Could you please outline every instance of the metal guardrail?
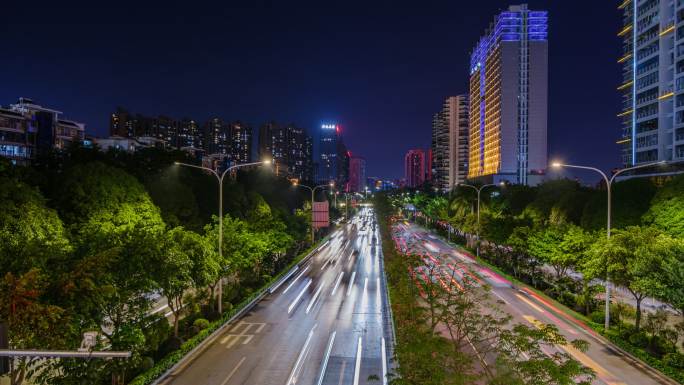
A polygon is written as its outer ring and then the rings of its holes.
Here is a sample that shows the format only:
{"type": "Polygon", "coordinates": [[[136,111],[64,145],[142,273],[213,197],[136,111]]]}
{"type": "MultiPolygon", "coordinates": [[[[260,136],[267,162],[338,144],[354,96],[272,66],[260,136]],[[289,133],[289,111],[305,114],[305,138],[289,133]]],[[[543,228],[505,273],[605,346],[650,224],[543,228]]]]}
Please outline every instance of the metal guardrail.
{"type": "Polygon", "coordinates": [[[0,349],[0,357],[28,357],[51,358],[128,358],[132,355],[130,351],[72,351],[50,350],[20,350],[0,349]]]}

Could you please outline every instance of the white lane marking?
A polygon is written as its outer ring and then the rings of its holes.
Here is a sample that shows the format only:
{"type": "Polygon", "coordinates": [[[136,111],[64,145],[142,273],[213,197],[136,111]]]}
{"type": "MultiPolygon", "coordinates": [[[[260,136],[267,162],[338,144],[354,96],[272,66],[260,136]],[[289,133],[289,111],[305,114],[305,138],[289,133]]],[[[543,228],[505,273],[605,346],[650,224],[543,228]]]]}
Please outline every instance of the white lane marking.
{"type": "Polygon", "coordinates": [[[319,295],[326,282],[324,280],[322,283],[318,288],[306,309],[306,314],[308,314],[311,308],[315,302],[319,295]]]}
{"type": "Polygon", "coordinates": [[[222,385],[226,385],[235,373],[243,363],[246,359],[246,357],[242,357],[242,358],[235,367],[228,375],[225,379],[221,384],[222,385]]]}
{"type": "Polygon", "coordinates": [[[386,350],[386,346],[384,336],[381,341],[382,364],[382,377],[383,385],[387,385],[387,365],[386,350]]]}
{"type": "Polygon", "coordinates": [[[266,325],[266,323],[261,323],[261,325],[256,329],[255,333],[257,334],[261,332],[262,330],[266,325]]]}
{"type": "Polygon", "coordinates": [[[347,261],[351,261],[354,251],[355,250],[351,250],[349,254],[347,259],[349,260],[347,261]]]}
{"type": "Polygon", "coordinates": [[[355,368],[353,385],[359,385],[360,367],[361,363],[362,343],[362,337],[358,338],[357,350],[355,368]]]}
{"type": "Polygon", "coordinates": [[[350,296],[350,295],[353,285],[356,273],[356,271],[355,270],[352,274],[349,284],[348,289],[346,295],[347,297],[350,296]]]}
{"type": "Polygon", "coordinates": [[[333,289],[331,293],[331,296],[335,296],[334,295],[339,285],[344,274],[344,272],[342,271],[339,276],[333,289]]]}
{"type": "MultiPolygon", "coordinates": [[[[236,330],[243,326],[244,325],[246,325],[244,321],[240,321],[239,323],[234,326],[231,330],[232,333],[236,333],[236,330]]],[[[249,327],[248,325],[247,330],[249,327]]]]}
{"type": "Polygon", "coordinates": [[[286,385],[296,384],[297,376],[299,372],[300,366],[302,362],[307,350],[314,332],[317,326],[317,323],[309,333],[304,345],[303,346],[297,359],[290,375],[286,383],[286,385]]]}
{"type": "Polygon", "coordinates": [[[332,258],[331,258],[327,260],[326,260],[321,268],[321,271],[325,269],[325,268],[328,264],[332,258]]]}
{"type": "Polygon", "coordinates": [[[228,349],[235,345],[238,341],[240,337],[239,335],[231,335],[228,337],[232,337],[234,338],[230,338],[230,342],[226,345],[227,350],[228,349]]]}
{"type": "Polygon", "coordinates": [[[363,288],[364,294],[365,295],[367,291],[368,281],[368,277],[365,278],[364,286],[364,290],[363,288]]]}
{"type": "Polygon", "coordinates": [[[342,385],[344,380],[346,371],[345,371],[347,363],[347,360],[343,360],[342,363],[341,367],[339,380],[337,385],[342,385]]]}
{"type": "Polygon", "coordinates": [[[293,281],[289,284],[283,292],[283,294],[287,293],[292,286],[309,270],[310,266],[307,266],[293,281]]]}
{"type": "Polygon", "coordinates": [[[311,284],[312,283],[312,279],[309,279],[307,283],[300,293],[299,294],[291,304],[288,309],[288,314],[291,313],[291,312],[296,305],[304,294],[307,289],[311,284]]]}
{"type": "Polygon", "coordinates": [[[244,341],[241,343],[244,345],[248,344],[248,343],[253,339],[254,335],[246,335],[246,337],[244,341]]]}
{"type": "Polygon", "coordinates": [[[317,385],[322,385],[325,374],[327,367],[330,355],[332,349],[336,334],[336,331],[333,331],[331,335],[327,349],[324,358],[319,378],[317,385]]]}
{"type": "Polygon", "coordinates": [[[380,311],[382,307],[381,300],[380,280],[379,276],[376,280],[376,306],[380,311]]]}
{"type": "Polygon", "coordinates": [[[502,301],[507,305],[508,305],[508,302],[499,294],[494,291],[491,292],[494,294],[502,301]]]}

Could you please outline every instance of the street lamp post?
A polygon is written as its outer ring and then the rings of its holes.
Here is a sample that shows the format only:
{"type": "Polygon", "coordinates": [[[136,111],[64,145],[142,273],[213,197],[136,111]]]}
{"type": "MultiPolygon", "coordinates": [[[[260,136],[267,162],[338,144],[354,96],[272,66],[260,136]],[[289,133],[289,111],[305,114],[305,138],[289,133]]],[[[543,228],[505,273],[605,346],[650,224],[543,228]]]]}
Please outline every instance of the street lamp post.
{"type": "Polygon", "coordinates": [[[311,242],[313,246],[314,240],[314,236],[313,215],[313,211],[315,195],[314,195],[316,190],[320,188],[322,189],[326,187],[330,187],[333,188],[335,183],[331,182],[328,184],[319,185],[314,187],[313,188],[305,185],[302,185],[295,181],[293,184],[294,186],[299,187],[305,188],[311,191],[311,208],[312,212],[311,235],[311,242]]]}
{"type": "MultiPolygon", "coordinates": [[[[562,167],[589,170],[599,173],[603,178],[606,183],[607,193],[607,224],[606,231],[607,239],[610,239],[611,235],[612,199],[612,184],[616,177],[623,172],[659,165],[666,163],[664,160],[659,162],[649,163],[626,168],[618,170],[609,178],[602,170],[594,167],[565,164],[557,162],[551,164],[552,167],[558,169],[562,167]]],[[[605,318],[604,327],[607,332],[609,328],[610,316],[610,284],[608,275],[608,271],[606,274],[605,297],[605,318]]]]}
{"type": "MultiPolygon", "coordinates": [[[[222,230],[223,222],[223,181],[228,172],[233,170],[239,168],[263,164],[268,166],[271,162],[269,159],[264,161],[233,165],[229,167],[220,175],[216,170],[207,167],[194,165],[180,162],[174,162],[175,165],[205,170],[213,174],[217,179],[219,186],[219,236],[218,240],[219,258],[222,261],[222,248],[223,228],[222,230]]],[[[222,285],[223,275],[219,279],[217,292],[218,300],[218,311],[220,315],[222,312],[222,285]]]]}
{"type": "Polygon", "coordinates": [[[485,184],[478,188],[475,186],[463,183],[459,183],[457,186],[469,187],[477,191],[477,224],[476,239],[477,243],[476,248],[476,254],[479,258],[479,246],[480,234],[479,236],[480,230],[480,203],[481,193],[484,188],[496,186],[496,184],[485,184]]]}

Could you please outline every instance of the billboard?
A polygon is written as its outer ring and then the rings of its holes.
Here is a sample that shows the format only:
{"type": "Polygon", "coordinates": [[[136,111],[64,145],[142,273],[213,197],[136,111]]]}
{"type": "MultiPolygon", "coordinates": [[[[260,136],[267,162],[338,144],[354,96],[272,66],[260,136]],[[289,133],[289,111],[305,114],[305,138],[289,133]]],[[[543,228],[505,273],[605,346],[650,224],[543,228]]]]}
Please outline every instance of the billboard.
{"type": "Polygon", "coordinates": [[[329,226],[329,204],[327,200],[319,202],[314,202],[313,206],[312,217],[312,224],[314,228],[321,228],[329,226]]]}

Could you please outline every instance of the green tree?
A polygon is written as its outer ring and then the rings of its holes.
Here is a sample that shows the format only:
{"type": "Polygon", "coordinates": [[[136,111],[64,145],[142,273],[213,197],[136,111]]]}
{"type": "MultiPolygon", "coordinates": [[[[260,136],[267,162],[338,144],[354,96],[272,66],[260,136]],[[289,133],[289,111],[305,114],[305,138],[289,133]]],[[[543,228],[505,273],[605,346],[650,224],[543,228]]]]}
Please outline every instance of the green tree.
{"type": "MultiPolygon", "coordinates": [[[[14,349],[64,349],[66,343],[64,326],[68,316],[62,308],[49,304],[46,300],[46,292],[48,288],[47,277],[34,267],[23,274],[17,275],[10,272],[0,278],[0,319],[4,320],[8,328],[9,348],[14,349]]],[[[10,385],[20,385],[26,380],[33,380],[40,374],[35,369],[40,363],[36,360],[23,357],[16,360],[10,373],[10,385]]]]}
{"type": "MultiPolygon", "coordinates": [[[[514,228],[511,234],[508,238],[505,243],[511,247],[511,252],[513,275],[519,279],[521,276],[521,269],[522,261],[528,258],[525,258],[529,252],[529,240],[532,230],[527,226],[519,226],[514,228]]],[[[532,272],[531,276],[534,278],[537,275],[532,272]]]]}
{"type": "Polygon", "coordinates": [[[197,247],[195,240],[200,237],[194,238],[181,227],[176,227],[166,233],[164,239],[160,241],[163,245],[155,256],[153,263],[153,278],[161,293],[166,299],[169,307],[173,314],[173,324],[174,336],[178,337],[179,320],[181,316],[183,308],[183,299],[187,291],[192,285],[191,277],[192,265],[192,261],[191,257],[193,252],[197,247]]]}
{"type": "Polygon", "coordinates": [[[565,232],[565,228],[558,226],[548,226],[532,234],[529,238],[529,253],[539,260],[549,265],[553,268],[557,282],[567,276],[569,270],[574,263],[574,259],[564,253],[561,247],[565,232]]]}
{"type": "Polygon", "coordinates": [[[584,351],[588,350],[588,342],[581,340],[568,341],[558,330],[556,326],[537,322],[533,328],[518,323],[509,329],[505,329],[500,332],[497,347],[497,372],[495,376],[488,384],[493,385],[566,385],[575,384],[590,385],[595,377],[593,370],[584,366],[565,352],[559,352],[548,355],[542,347],[560,346],[570,349],[584,351]]]}
{"type": "Polygon", "coordinates": [[[671,235],[680,238],[684,238],[684,175],[679,175],[671,180],[664,186],[657,191],[651,202],[650,209],[644,214],[643,219],[645,224],[654,226],[671,235]]]}
{"type": "MultiPolygon", "coordinates": [[[[76,247],[71,259],[65,262],[65,271],[60,277],[60,304],[73,314],[72,334],[77,337],[85,330],[101,330],[107,344],[111,345],[112,349],[133,351],[133,359],[108,363],[98,367],[102,376],[110,376],[115,382],[137,363],[144,345],[137,336],[144,335],[143,330],[148,323],[147,316],[150,306],[149,294],[155,286],[150,266],[158,258],[160,242],[163,238],[165,226],[158,209],[152,202],[144,188],[134,177],[122,170],[97,162],[74,165],[65,172],[57,187],[59,193],[56,202],[58,210],[66,220],[76,247]]],[[[72,367],[66,364],[63,368],[67,378],[72,367]]],[[[74,376],[80,376],[75,368],[74,376]]]]}
{"type": "MultiPolygon", "coordinates": [[[[629,226],[640,225],[642,216],[649,210],[651,201],[656,192],[656,187],[650,178],[634,178],[612,184],[612,216],[611,223],[613,228],[623,228],[629,226]]],[[[602,230],[606,228],[606,224],[607,198],[605,189],[598,189],[591,192],[591,196],[584,207],[581,222],[581,226],[586,229],[593,230],[602,230]]]]}
{"type": "Polygon", "coordinates": [[[663,264],[665,271],[665,291],[661,299],[670,304],[684,317],[684,284],[682,284],[684,281],[684,243],[680,241],[674,243],[675,250],[667,258],[663,264]]]}
{"type": "Polygon", "coordinates": [[[59,265],[58,261],[66,257],[71,251],[71,247],[61,221],[56,212],[45,205],[45,201],[37,190],[14,178],[0,177],[0,275],[10,272],[21,274],[26,272],[33,268],[38,268],[44,271],[50,271],[59,265]]]}
{"type": "Polygon", "coordinates": [[[160,208],[162,217],[167,225],[171,227],[182,226],[189,229],[196,230],[201,230],[202,226],[195,194],[191,186],[182,178],[186,170],[178,167],[168,167],[159,174],[145,178],[145,187],[154,203],[160,208]]]}
{"type": "Polygon", "coordinates": [[[641,322],[641,302],[648,296],[657,296],[665,291],[665,280],[666,276],[663,262],[673,251],[673,239],[655,229],[646,227],[631,226],[614,232],[610,239],[601,237],[591,248],[583,270],[588,278],[600,278],[605,279],[606,274],[612,282],[627,289],[632,295],[636,302],[636,309],[635,326],[638,333],[641,322]]]}

